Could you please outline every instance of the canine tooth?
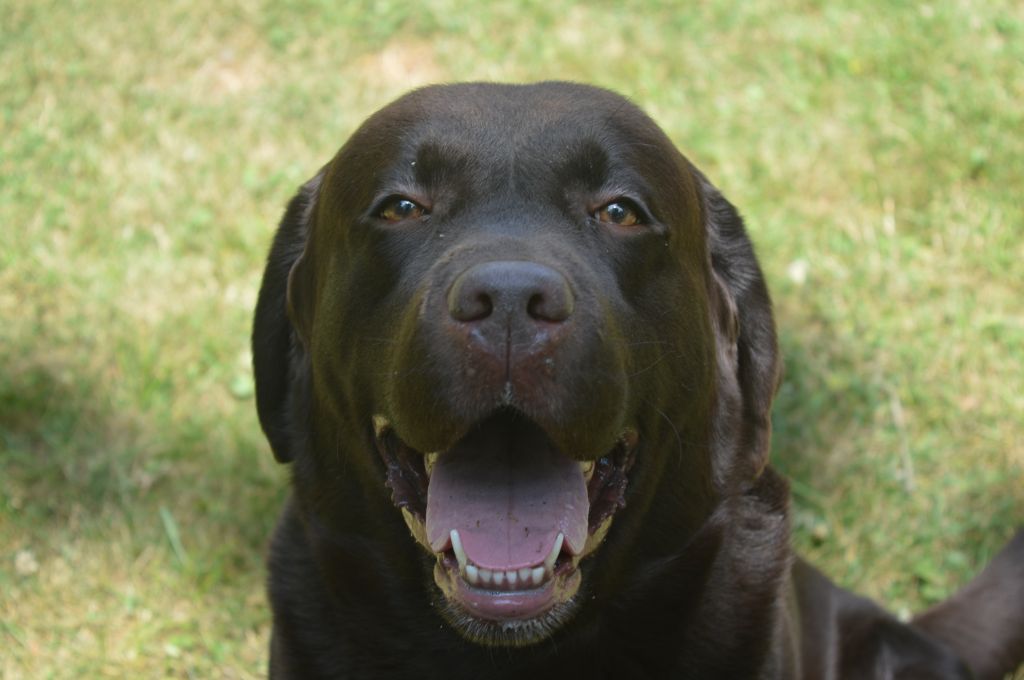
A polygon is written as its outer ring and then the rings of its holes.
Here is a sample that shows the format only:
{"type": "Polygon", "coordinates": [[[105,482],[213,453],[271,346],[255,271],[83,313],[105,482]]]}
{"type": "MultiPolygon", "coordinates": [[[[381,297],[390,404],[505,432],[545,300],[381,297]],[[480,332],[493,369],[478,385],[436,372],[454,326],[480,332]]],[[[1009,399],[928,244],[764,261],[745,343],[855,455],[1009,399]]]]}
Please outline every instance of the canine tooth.
{"type": "Polygon", "coordinates": [[[460,571],[465,571],[468,561],[465,553],[457,530],[452,529],[450,533],[451,544],[460,568],[460,571]]]}
{"type": "Polygon", "coordinates": [[[511,570],[506,572],[505,573],[505,577],[510,587],[515,587],[518,577],[518,572],[515,570],[511,570]]]}
{"type": "Polygon", "coordinates": [[[499,586],[503,585],[505,577],[505,572],[501,570],[495,570],[493,573],[493,578],[495,585],[499,586]]]}
{"type": "Polygon", "coordinates": [[[372,419],[375,432],[375,435],[379,437],[384,431],[390,427],[389,421],[382,415],[374,415],[372,419]]]}
{"type": "Polygon", "coordinates": [[[544,562],[544,568],[548,571],[553,571],[554,565],[561,550],[564,540],[564,534],[560,532],[557,537],[554,545],[551,551],[545,559],[544,562]]]}
{"type": "Polygon", "coordinates": [[[492,571],[488,569],[484,568],[479,568],[479,577],[481,581],[485,584],[490,584],[492,580],[492,571]]]}
{"type": "Polygon", "coordinates": [[[531,575],[532,581],[534,585],[539,585],[543,582],[545,574],[545,567],[536,567],[531,570],[531,575]]]}
{"type": "Polygon", "coordinates": [[[475,585],[479,584],[479,571],[476,566],[471,564],[467,564],[465,568],[465,572],[467,580],[470,584],[475,585]]]}
{"type": "Polygon", "coordinates": [[[440,453],[441,452],[433,452],[425,455],[424,460],[424,465],[427,476],[429,477],[440,453]]]}
{"type": "Polygon", "coordinates": [[[528,585],[531,577],[532,569],[528,567],[518,569],[518,578],[524,585],[528,585]]]}

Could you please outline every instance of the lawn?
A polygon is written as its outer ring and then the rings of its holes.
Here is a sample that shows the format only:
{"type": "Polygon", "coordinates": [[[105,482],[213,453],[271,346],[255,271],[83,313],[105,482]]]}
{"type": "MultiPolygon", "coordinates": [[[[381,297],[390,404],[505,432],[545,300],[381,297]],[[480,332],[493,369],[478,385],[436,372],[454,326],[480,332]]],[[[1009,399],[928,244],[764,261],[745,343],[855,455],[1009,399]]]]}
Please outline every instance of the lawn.
{"type": "Polygon", "coordinates": [[[264,676],[269,616],[263,593],[265,545],[288,487],[288,471],[274,463],[255,418],[248,334],[263,259],[283,205],[366,115],[413,86],[438,81],[572,79],[610,87],[637,101],[744,212],[773,291],[787,372],[775,409],[774,463],[793,478],[795,543],[840,582],[907,613],[943,598],[979,568],[1024,520],[1024,7],[1016,1],[916,3],[718,2],[419,2],[165,2],[4,0],[0,10],[0,678],[244,678],[264,676]]]}

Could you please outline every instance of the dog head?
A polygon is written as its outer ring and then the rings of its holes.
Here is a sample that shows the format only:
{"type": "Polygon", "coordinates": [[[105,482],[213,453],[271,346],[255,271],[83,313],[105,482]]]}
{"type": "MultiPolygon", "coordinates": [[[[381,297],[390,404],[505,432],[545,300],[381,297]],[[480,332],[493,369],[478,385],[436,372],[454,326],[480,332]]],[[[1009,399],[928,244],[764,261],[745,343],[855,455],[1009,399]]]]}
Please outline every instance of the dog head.
{"type": "Polygon", "coordinates": [[[469,84],[418,89],[374,114],[291,202],[275,238],[257,305],[253,339],[258,414],[278,461],[295,461],[295,489],[301,511],[326,536],[358,535],[380,550],[382,569],[424,574],[440,614],[466,637],[486,644],[527,645],[553,633],[580,611],[584,592],[612,595],[628,581],[632,555],[670,553],[700,526],[723,497],[740,492],[760,475],[769,454],[769,410],[780,373],[770,303],[752,248],[735,209],[676,149],[653,121],[625,99],[603,90],[564,82],[524,86],[469,84]]]}

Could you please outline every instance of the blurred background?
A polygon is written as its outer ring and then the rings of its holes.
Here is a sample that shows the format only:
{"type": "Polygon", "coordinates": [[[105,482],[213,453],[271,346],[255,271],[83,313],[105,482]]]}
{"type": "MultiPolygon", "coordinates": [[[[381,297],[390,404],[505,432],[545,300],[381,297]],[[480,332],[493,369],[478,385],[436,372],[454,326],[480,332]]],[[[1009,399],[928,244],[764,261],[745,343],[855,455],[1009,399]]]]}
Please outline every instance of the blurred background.
{"type": "Polygon", "coordinates": [[[743,212],[773,291],[787,372],[775,409],[774,464],[793,478],[795,543],[838,581],[905,613],[935,603],[967,580],[1024,521],[1024,7],[1014,1],[913,3],[774,1],[675,3],[652,0],[471,2],[172,0],[168,2],[0,0],[0,651],[0,678],[264,676],[269,617],[264,592],[266,542],[288,488],[288,469],[275,465],[255,418],[248,337],[261,269],[276,222],[294,189],[324,164],[364,117],[408,89],[436,81],[571,79],[613,88],[644,107],[743,212]]]}

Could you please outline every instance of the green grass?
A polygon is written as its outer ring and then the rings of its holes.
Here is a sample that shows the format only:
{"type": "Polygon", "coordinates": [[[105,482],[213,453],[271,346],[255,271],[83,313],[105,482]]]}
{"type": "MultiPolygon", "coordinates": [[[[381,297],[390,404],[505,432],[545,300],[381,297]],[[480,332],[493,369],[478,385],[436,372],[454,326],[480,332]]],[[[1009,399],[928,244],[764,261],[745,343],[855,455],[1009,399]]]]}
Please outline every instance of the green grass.
{"type": "Polygon", "coordinates": [[[775,412],[775,464],[794,478],[796,544],[838,580],[901,610],[915,610],[945,596],[986,561],[1024,519],[1024,186],[1024,13],[1019,2],[846,3],[847,9],[812,2],[680,3],[657,2],[379,3],[352,2],[98,3],[7,0],[0,8],[0,553],[0,677],[251,677],[263,675],[269,618],[263,595],[265,544],[287,487],[287,471],[275,465],[255,421],[247,338],[263,258],[283,203],[367,114],[413,86],[435,81],[573,79],[611,87],[640,102],[744,212],[772,286],[788,372],[775,412]]]}

